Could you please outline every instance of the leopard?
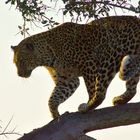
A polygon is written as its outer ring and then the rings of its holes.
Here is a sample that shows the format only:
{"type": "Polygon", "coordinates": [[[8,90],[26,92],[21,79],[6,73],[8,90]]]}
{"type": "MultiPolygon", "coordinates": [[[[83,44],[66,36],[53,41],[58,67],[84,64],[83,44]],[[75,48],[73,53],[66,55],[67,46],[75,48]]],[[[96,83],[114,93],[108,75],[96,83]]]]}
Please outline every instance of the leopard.
{"type": "Polygon", "coordinates": [[[83,77],[87,91],[88,95],[88,99],[87,103],[80,104],[78,108],[79,112],[84,113],[96,109],[105,99],[108,87],[115,76],[119,71],[120,75],[120,78],[125,81],[126,91],[118,96],[113,98],[113,105],[115,106],[127,104],[135,95],[137,91],[137,85],[139,81],[140,70],[139,69],[140,64],[139,60],[140,56],[140,19],[135,16],[125,16],[117,16],[103,17],[85,24],[66,22],[46,31],[36,34],[30,36],[22,40],[19,44],[15,46],[11,46],[14,53],[13,60],[17,68],[17,73],[19,77],[27,78],[31,76],[33,70],[38,67],[42,66],[46,68],[51,76],[54,82],[55,86],[52,92],[48,103],[51,114],[53,118],[57,118],[60,116],[59,109],[59,105],[68,99],[76,90],[79,87],[80,83],[79,77],[83,77]],[[136,63],[135,67],[136,71],[134,73],[132,68],[129,67],[136,63]],[[129,58],[133,58],[131,62],[129,58]]]}

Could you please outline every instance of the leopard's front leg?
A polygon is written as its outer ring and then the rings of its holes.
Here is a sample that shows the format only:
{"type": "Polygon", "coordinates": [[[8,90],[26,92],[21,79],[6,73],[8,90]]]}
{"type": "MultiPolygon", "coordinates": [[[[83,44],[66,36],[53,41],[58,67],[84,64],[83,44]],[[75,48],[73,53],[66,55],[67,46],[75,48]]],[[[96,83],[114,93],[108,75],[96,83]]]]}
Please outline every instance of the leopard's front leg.
{"type": "Polygon", "coordinates": [[[106,93],[107,89],[108,86],[113,78],[114,74],[112,73],[111,72],[108,76],[108,73],[99,73],[95,75],[85,76],[84,78],[87,89],[89,95],[89,99],[88,103],[84,104],[86,103],[80,105],[79,107],[79,111],[82,112],[87,112],[89,110],[94,109],[102,103],[105,98],[106,93]]]}
{"type": "Polygon", "coordinates": [[[58,106],[70,97],[75,91],[79,85],[79,79],[77,78],[71,78],[69,79],[65,77],[58,77],[58,80],[55,87],[49,100],[49,108],[53,118],[56,118],[60,116],[59,112],[58,111],[58,106]]]}

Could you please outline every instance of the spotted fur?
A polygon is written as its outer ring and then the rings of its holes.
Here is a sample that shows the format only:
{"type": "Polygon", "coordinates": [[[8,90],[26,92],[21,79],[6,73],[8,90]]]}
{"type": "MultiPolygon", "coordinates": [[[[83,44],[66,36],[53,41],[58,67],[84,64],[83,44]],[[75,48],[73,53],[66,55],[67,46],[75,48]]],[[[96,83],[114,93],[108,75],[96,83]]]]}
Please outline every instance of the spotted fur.
{"type": "MultiPolygon", "coordinates": [[[[107,88],[117,72],[121,69],[125,70],[125,63],[121,63],[124,57],[128,55],[133,56],[140,56],[140,21],[137,17],[127,16],[115,16],[113,17],[101,18],[101,19],[93,21],[87,24],[65,23],[52,29],[48,31],[31,36],[21,41],[18,45],[13,48],[14,52],[14,61],[17,67],[17,72],[19,76],[24,77],[29,77],[34,69],[39,66],[45,66],[48,70],[54,81],[56,86],[53,91],[49,100],[49,107],[52,115],[54,118],[59,117],[58,106],[72,95],[79,86],[79,77],[82,76],[85,82],[89,96],[88,102],[79,106],[79,111],[84,112],[95,108],[102,103],[103,100],[105,99],[107,88]]],[[[118,105],[127,103],[136,93],[136,87],[139,80],[139,70],[133,76],[129,76],[128,80],[126,80],[126,91],[121,95],[113,99],[113,104],[118,105]]]]}

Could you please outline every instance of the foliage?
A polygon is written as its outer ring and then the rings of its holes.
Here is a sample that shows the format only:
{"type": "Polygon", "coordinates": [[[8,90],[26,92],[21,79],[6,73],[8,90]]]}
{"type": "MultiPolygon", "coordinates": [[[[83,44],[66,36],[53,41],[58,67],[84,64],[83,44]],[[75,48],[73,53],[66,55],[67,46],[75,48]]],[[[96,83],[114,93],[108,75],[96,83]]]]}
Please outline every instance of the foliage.
{"type": "Polygon", "coordinates": [[[70,15],[70,16],[74,18],[75,15],[77,15],[76,21],[79,20],[77,21],[81,20],[80,21],[84,18],[90,19],[91,18],[99,18],[101,16],[109,16],[110,11],[113,10],[114,10],[115,14],[117,14],[116,9],[117,8],[121,8],[123,10],[127,10],[132,11],[136,13],[140,13],[140,2],[139,0],[138,7],[134,7],[131,3],[130,0],[63,0],[63,1],[65,4],[64,14],[65,16],[68,12],[70,15]]]}
{"type": "MultiPolygon", "coordinates": [[[[117,15],[116,8],[121,8],[122,10],[126,10],[131,11],[136,13],[140,13],[140,0],[138,3],[137,7],[136,7],[131,4],[131,0],[51,0],[48,2],[56,2],[55,5],[59,5],[62,1],[65,7],[59,6],[63,8],[61,9],[57,9],[63,11],[63,15],[65,16],[70,15],[72,21],[74,22],[78,22],[86,19],[87,20],[94,18],[98,18],[101,16],[109,16],[110,11],[112,11],[113,10],[117,15]]],[[[40,23],[44,25],[42,26],[46,26],[50,28],[55,26],[56,25],[60,24],[54,20],[52,15],[52,17],[50,17],[46,16],[46,13],[52,10],[52,7],[48,6],[43,0],[8,0],[4,3],[9,4],[16,6],[16,10],[17,10],[22,14],[23,20],[24,22],[22,26],[19,26],[20,32],[21,34],[25,36],[25,33],[29,34],[28,32],[29,28],[26,27],[28,22],[32,23],[37,26],[40,23]]]]}
{"type": "Polygon", "coordinates": [[[27,28],[27,23],[31,23],[32,25],[32,23],[36,26],[38,26],[39,23],[43,24],[44,26],[48,26],[49,28],[59,24],[59,23],[53,20],[53,17],[47,17],[45,12],[51,9],[52,8],[44,4],[42,0],[8,0],[4,3],[8,4],[9,2],[12,6],[14,5],[16,6],[16,10],[17,10],[22,14],[23,20],[23,24],[22,26],[18,26],[18,27],[20,31],[19,33],[20,33],[25,36],[26,34],[30,35],[29,34],[28,32],[29,28],[27,28]]]}

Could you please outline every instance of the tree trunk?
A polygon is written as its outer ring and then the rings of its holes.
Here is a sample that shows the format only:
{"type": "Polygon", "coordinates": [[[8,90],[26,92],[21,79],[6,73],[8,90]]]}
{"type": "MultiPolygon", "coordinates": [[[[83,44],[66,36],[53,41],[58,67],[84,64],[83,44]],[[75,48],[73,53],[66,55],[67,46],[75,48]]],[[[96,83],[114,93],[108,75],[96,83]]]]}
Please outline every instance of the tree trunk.
{"type": "Polygon", "coordinates": [[[56,119],[52,121],[48,124],[40,128],[36,129],[20,138],[19,140],[95,140],[95,139],[85,135],[85,133],[96,130],[108,128],[125,125],[140,123],[140,103],[132,103],[124,105],[112,107],[104,108],[91,111],[83,114],[78,112],[72,113],[66,113],[62,115],[59,119],[56,119]]]}

